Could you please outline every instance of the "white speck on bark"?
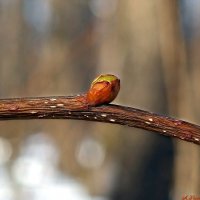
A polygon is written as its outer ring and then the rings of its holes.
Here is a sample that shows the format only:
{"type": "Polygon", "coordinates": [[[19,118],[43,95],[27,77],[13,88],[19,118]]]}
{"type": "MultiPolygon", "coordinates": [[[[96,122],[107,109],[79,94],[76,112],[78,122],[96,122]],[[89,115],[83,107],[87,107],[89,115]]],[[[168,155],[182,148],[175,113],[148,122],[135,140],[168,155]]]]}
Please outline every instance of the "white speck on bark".
{"type": "Polygon", "coordinates": [[[58,99],[52,98],[51,97],[50,101],[56,101],[58,99]]]}
{"type": "Polygon", "coordinates": [[[65,105],[63,104],[57,104],[58,107],[63,107],[65,105]]]}
{"type": "Polygon", "coordinates": [[[50,106],[50,108],[57,108],[55,107],[57,106],[54,105],[50,106]]]}
{"type": "Polygon", "coordinates": [[[153,122],[153,119],[151,118],[147,119],[152,122],[153,122]]]}
{"type": "Polygon", "coordinates": [[[38,112],[36,111],[31,111],[30,113],[32,114],[36,114],[38,112]]]}

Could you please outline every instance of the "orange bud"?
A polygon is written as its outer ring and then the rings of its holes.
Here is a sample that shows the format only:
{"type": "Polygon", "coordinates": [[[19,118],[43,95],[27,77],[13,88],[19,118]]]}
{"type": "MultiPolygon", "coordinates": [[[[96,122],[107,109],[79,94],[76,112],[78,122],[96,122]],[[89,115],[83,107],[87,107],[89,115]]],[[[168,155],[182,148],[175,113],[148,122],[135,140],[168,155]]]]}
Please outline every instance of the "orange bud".
{"type": "Polygon", "coordinates": [[[92,83],[90,88],[87,94],[87,101],[88,105],[95,106],[112,102],[116,97],[120,89],[120,81],[116,76],[109,74],[105,74],[107,75],[101,75],[95,79],[92,83]]]}

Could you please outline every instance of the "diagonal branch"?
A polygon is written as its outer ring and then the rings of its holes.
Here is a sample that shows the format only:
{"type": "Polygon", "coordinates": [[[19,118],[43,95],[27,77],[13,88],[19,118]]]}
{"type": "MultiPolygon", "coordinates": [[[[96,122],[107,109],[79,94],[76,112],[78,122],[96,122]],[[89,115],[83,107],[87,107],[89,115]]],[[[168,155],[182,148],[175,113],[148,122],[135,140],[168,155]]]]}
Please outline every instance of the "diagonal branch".
{"type": "Polygon", "coordinates": [[[87,106],[85,99],[85,95],[78,95],[76,96],[63,96],[49,97],[27,98],[4,99],[0,100],[0,120],[37,119],[73,119],[80,120],[95,121],[107,123],[111,123],[130,126],[156,132],[162,135],[174,137],[190,142],[200,145],[200,126],[184,121],[163,116],[149,112],[129,107],[111,104],[104,105],[96,107],[91,107],[87,106]]]}

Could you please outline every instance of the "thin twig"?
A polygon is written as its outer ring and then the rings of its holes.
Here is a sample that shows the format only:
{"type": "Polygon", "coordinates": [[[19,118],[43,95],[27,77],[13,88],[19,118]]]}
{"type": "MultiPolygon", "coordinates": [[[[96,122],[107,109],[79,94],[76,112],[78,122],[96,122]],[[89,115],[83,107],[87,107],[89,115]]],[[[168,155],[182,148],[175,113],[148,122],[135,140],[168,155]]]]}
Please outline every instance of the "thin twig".
{"type": "Polygon", "coordinates": [[[46,97],[30,98],[26,98],[4,99],[0,100],[0,120],[37,119],[73,119],[80,120],[95,121],[107,123],[111,123],[130,126],[156,132],[162,135],[174,137],[190,142],[200,145],[200,126],[184,121],[163,116],[149,112],[129,107],[111,104],[95,107],[91,107],[87,106],[85,99],[85,95],[79,95],[77,96],[66,96],[46,97]]]}

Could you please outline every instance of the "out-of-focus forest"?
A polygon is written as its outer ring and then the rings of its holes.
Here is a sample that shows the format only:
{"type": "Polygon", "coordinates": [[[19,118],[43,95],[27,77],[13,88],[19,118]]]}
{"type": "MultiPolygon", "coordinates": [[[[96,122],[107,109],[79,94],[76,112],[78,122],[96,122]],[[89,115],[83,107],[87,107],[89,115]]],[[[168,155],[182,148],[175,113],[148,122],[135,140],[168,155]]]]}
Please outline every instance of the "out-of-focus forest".
{"type": "MultiPolygon", "coordinates": [[[[121,78],[121,91],[114,103],[126,105],[186,120],[200,125],[200,110],[199,106],[200,98],[200,0],[175,0],[171,1],[157,0],[108,0],[0,0],[0,98],[22,97],[29,96],[71,95],[85,92],[94,78],[101,73],[112,73],[121,78]]],[[[93,122],[66,120],[22,120],[18,121],[0,121],[0,200],[52,200],[56,199],[63,200],[135,200],[178,200],[191,197],[200,199],[200,149],[197,145],[161,136],[157,134],[128,127],[93,122]]]]}

